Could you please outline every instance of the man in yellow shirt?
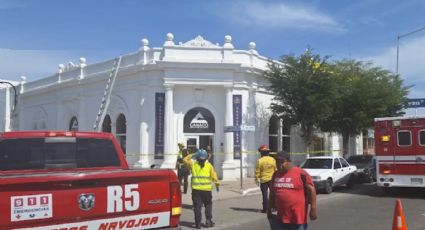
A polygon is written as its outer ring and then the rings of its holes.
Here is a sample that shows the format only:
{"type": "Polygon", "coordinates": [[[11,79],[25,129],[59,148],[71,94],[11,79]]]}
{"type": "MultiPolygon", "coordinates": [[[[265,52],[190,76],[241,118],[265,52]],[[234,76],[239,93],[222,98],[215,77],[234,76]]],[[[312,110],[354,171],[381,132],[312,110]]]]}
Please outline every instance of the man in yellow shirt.
{"type": "Polygon", "coordinates": [[[212,227],[216,224],[212,220],[212,183],[214,183],[218,192],[219,190],[219,184],[216,172],[212,164],[207,161],[208,153],[204,149],[200,149],[194,154],[190,154],[184,157],[183,161],[186,166],[191,169],[192,176],[191,180],[192,196],[193,205],[194,209],[195,223],[195,228],[200,229],[201,227],[202,215],[201,211],[203,206],[205,206],[205,214],[206,220],[205,227],[212,227]],[[195,160],[192,159],[193,156],[195,160]]]}
{"type": "Polygon", "coordinates": [[[272,177],[274,173],[277,169],[276,165],[276,161],[273,157],[269,156],[270,149],[269,149],[267,145],[261,145],[259,149],[258,150],[262,156],[256,161],[255,180],[256,184],[260,186],[262,194],[262,213],[267,213],[268,198],[268,194],[272,184],[272,177]]]}

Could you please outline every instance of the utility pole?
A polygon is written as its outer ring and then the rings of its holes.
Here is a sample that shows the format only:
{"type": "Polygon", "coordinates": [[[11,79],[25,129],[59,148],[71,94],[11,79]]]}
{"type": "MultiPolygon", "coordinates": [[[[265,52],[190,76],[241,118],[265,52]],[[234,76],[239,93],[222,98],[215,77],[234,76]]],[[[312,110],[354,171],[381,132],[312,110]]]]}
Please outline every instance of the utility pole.
{"type": "Polygon", "coordinates": [[[416,33],[421,31],[425,30],[425,27],[421,27],[423,28],[420,28],[416,30],[400,35],[397,36],[397,55],[396,59],[397,57],[396,64],[396,72],[398,75],[399,59],[399,45],[400,39],[416,33]]]}

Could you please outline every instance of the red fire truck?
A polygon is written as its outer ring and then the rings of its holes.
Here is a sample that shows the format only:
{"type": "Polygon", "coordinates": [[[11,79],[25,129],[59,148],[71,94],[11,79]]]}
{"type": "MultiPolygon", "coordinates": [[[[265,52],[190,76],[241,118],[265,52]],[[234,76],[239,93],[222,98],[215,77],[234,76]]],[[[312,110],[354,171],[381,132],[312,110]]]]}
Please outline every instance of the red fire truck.
{"type": "Polygon", "coordinates": [[[424,180],[425,182],[425,116],[416,116],[414,117],[398,117],[376,118],[374,127],[375,129],[375,144],[377,176],[377,185],[385,187],[425,187],[424,180]]]}

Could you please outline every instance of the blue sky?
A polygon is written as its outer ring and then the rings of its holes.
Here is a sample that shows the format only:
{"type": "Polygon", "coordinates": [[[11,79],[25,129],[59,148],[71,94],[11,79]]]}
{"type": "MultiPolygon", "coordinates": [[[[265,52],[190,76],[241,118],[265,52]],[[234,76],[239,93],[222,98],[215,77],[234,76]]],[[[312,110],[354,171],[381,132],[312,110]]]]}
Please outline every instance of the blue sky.
{"type": "MultiPolygon", "coordinates": [[[[165,35],[169,32],[173,33],[176,42],[185,42],[199,35],[212,42],[223,44],[224,35],[231,35],[236,49],[247,49],[250,41],[256,42],[259,54],[275,59],[284,54],[301,54],[309,45],[319,55],[329,55],[334,59],[352,58],[360,60],[370,60],[387,69],[395,72],[397,36],[425,27],[425,1],[421,0],[400,1],[396,0],[330,0],[326,1],[282,0],[278,1],[224,0],[213,1],[119,0],[96,1],[82,0],[0,0],[0,79],[19,80],[23,74],[30,80],[53,75],[57,70],[57,64],[71,62],[78,63],[78,57],[85,57],[88,64],[114,58],[119,55],[134,52],[138,49],[142,38],[149,39],[151,47],[161,47],[165,40],[165,35]]],[[[410,98],[425,98],[425,30],[400,39],[400,47],[399,72],[407,85],[416,85],[411,89],[410,98]]]]}

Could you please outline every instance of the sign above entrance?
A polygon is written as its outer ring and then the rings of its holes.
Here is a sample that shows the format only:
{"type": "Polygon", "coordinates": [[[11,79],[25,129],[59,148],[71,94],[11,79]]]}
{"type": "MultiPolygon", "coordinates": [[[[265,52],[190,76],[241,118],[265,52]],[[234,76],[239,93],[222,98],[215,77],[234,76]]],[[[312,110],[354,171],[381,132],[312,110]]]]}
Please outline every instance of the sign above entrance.
{"type": "Polygon", "coordinates": [[[184,117],[184,130],[183,128],[184,133],[214,133],[215,131],[215,122],[214,117],[210,111],[204,108],[200,107],[196,107],[188,111],[184,117]]]}

